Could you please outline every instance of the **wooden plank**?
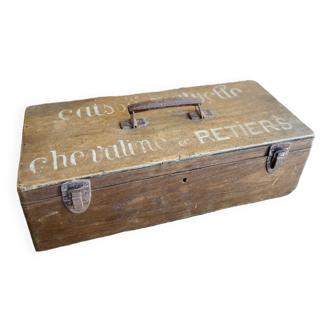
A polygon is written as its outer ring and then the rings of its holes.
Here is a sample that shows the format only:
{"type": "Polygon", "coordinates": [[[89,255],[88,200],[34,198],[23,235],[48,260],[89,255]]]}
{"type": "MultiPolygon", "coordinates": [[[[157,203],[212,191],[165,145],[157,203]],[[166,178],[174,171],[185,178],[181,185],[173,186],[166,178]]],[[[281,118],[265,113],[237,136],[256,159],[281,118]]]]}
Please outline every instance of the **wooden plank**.
{"type": "MultiPolygon", "coordinates": [[[[18,191],[22,192],[57,185],[61,182],[77,178],[98,177],[123,171],[135,170],[164,163],[197,159],[220,153],[264,146],[281,141],[313,138],[313,132],[257,83],[252,81],[241,82],[189,88],[119,97],[107,97],[61,103],[47,104],[29,107],[26,111],[23,135],[23,141],[18,179],[18,191]],[[199,97],[203,101],[202,109],[211,109],[214,118],[199,121],[189,120],[188,113],[194,110],[190,107],[145,112],[138,114],[149,122],[148,127],[132,130],[122,130],[119,125],[121,120],[127,120],[129,116],[125,108],[130,103],[157,98],[179,96],[199,97]]],[[[100,183],[96,179],[95,186],[100,183]]]]}
{"type": "Polygon", "coordinates": [[[295,189],[311,149],[304,150],[291,151],[283,167],[275,173],[269,174],[265,168],[266,158],[262,157],[231,163],[165,175],[143,180],[100,188],[93,191],[91,203],[87,211],[81,214],[72,214],[63,205],[61,197],[54,198],[32,203],[22,204],[36,250],[45,250],[117,233],[149,226],[214,211],[216,210],[282,196],[288,194],[295,189]]]}
{"type": "MultiPolygon", "coordinates": [[[[217,165],[267,156],[270,145],[245,150],[241,150],[204,157],[157,165],[149,167],[116,173],[106,174],[105,175],[91,178],[91,186],[92,190],[117,184],[130,182],[183,171],[188,171],[194,169],[215,165],[217,165]]],[[[26,203],[61,196],[60,184],[44,187],[33,190],[19,192],[21,202],[26,203]]],[[[304,149],[311,148],[314,139],[306,139],[304,140],[293,141],[291,144],[290,151],[294,151],[304,149]]]]}

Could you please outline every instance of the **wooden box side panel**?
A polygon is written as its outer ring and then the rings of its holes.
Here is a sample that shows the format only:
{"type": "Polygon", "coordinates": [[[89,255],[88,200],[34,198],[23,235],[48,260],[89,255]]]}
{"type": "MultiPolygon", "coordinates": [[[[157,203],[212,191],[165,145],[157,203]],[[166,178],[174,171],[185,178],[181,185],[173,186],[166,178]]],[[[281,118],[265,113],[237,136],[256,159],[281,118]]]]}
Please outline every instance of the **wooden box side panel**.
{"type": "Polygon", "coordinates": [[[149,226],[206,213],[229,207],[255,202],[286,195],[293,191],[297,185],[310,151],[309,149],[290,152],[282,169],[270,175],[265,169],[266,157],[250,159],[250,160],[187,171],[152,178],[93,190],[91,203],[87,211],[81,214],[73,214],[64,207],[61,196],[33,203],[22,204],[36,250],[40,251],[54,248],[108,235],[149,226]]]}

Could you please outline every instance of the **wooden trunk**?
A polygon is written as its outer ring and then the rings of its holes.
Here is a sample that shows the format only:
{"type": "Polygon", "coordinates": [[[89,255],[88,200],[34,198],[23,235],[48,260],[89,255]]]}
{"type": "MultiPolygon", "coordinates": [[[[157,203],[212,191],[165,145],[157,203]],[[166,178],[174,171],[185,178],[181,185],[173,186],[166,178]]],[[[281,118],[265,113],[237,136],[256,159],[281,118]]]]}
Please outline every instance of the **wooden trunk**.
{"type": "Polygon", "coordinates": [[[193,216],[233,206],[255,202],[288,194],[295,189],[309,154],[314,136],[313,132],[257,83],[252,81],[240,82],[181,89],[129,96],[97,98],[70,102],[48,104],[28,107],[26,112],[18,180],[18,191],[36,251],[45,250],[86,240],[193,216]],[[201,119],[197,116],[192,121],[187,114],[195,110],[194,106],[176,107],[136,114],[137,119],[145,118],[147,125],[141,128],[121,129],[121,122],[129,119],[127,105],[147,100],[180,96],[184,98],[193,97],[201,101],[203,111],[209,110],[213,117],[201,119]],[[81,205],[82,196],[75,197],[72,191],[66,207],[60,187],[77,179],[89,180],[91,188],[91,201],[85,212],[73,213],[70,209],[76,198],[81,205]],[[275,169],[268,168],[273,164],[275,169]]]}

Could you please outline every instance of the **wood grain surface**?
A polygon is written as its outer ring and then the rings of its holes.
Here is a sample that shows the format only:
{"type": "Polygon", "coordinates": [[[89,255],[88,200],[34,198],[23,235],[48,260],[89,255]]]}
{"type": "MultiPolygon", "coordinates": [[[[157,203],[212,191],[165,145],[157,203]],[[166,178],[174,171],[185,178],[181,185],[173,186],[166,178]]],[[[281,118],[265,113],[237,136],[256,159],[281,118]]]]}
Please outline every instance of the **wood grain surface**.
{"type": "MultiPolygon", "coordinates": [[[[266,157],[261,157],[191,170],[187,170],[121,184],[116,184],[93,190],[91,203],[87,211],[82,214],[72,214],[63,204],[61,197],[55,197],[31,203],[22,204],[35,247],[37,251],[45,250],[134,229],[145,227],[239,205],[287,195],[295,189],[311,149],[303,149],[295,151],[291,151],[283,167],[275,173],[269,174],[266,170],[266,157]]],[[[207,222],[203,227],[209,227],[207,222]]]]}
{"type": "MultiPolygon", "coordinates": [[[[59,183],[76,178],[97,178],[109,175],[106,185],[115,184],[114,178],[125,180],[115,175],[120,172],[138,170],[141,177],[149,177],[150,170],[145,174],[144,168],[152,166],[189,160],[189,165],[194,159],[252,148],[257,153],[256,157],[260,157],[270,144],[277,142],[313,139],[314,133],[256,82],[252,81],[239,82],[188,88],[118,97],[107,97],[27,107],[24,125],[22,147],[18,178],[18,188],[22,201],[36,200],[52,196],[58,189],[59,183]],[[213,118],[196,121],[189,119],[188,112],[194,111],[193,107],[172,108],[141,113],[136,118],[143,117],[149,122],[146,127],[133,130],[121,130],[120,121],[130,119],[126,108],[128,104],[151,99],[178,96],[201,98],[203,110],[210,109],[213,114],[213,118]],[[35,188],[52,188],[31,193],[35,188]]],[[[102,179],[93,180],[94,189],[102,185],[102,179]]],[[[208,159],[213,163],[214,158],[208,159]]]]}
{"type": "MultiPolygon", "coordinates": [[[[92,190],[108,186],[151,178],[157,176],[175,173],[209,166],[218,165],[267,156],[271,145],[264,145],[264,146],[248,149],[222,153],[199,158],[195,158],[162,164],[154,165],[133,170],[126,170],[118,173],[104,174],[100,176],[95,176],[90,178],[92,190]]],[[[21,202],[25,203],[47,199],[59,196],[61,196],[61,190],[59,185],[55,185],[53,186],[42,187],[32,190],[19,192],[21,202]]],[[[304,139],[302,140],[292,141],[290,151],[295,151],[303,149],[311,148],[314,139],[304,139]]]]}

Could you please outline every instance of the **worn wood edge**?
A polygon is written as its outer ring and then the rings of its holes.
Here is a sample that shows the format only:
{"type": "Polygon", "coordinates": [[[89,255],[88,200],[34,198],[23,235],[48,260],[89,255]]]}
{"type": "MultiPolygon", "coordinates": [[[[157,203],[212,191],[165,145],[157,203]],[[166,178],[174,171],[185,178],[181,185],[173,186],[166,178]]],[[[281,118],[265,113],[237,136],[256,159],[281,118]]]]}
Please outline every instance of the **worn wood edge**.
{"type": "Polygon", "coordinates": [[[31,218],[30,219],[28,208],[27,210],[27,206],[30,204],[25,204],[21,202],[21,204],[24,216],[25,216],[26,222],[31,238],[33,244],[35,249],[37,252],[41,250],[38,250],[38,242],[34,235],[33,228],[30,222],[29,222],[31,218]]]}
{"type": "MultiPolygon", "coordinates": [[[[46,183],[39,186],[29,187],[24,187],[17,183],[17,190],[19,194],[25,192],[53,186],[58,185],[64,182],[76,179],[89,179],[97,177],[117,174],[151,167],[180,162],[188,160],[200,159],[205,157],[214,156],[230,153],[238,152],[253,149],[262,147],[266,147],[276,143],[292,142],[301,141],[308,139],[314,139],[314,134],[286,140],[278,140],[266,142],[256,145],[251,145],[215,152],[197,155],[189,157],[178,157],[178,158],[166,161],[142,165],[134,167],[131,167],[119,170],[107,172],[99,172],[94,174],[84,175],[80,177],[66,178],[58,182],[46,183]]],[[[262,155],[258,155],[255,157],[259,157],[262,155]]]]}
{"type": "MultiPolygon", "coordinates": [[[[313,135],[300,137],[292,140],[282,140],[266,142],[267,143],[240,147],[238,147],[231,149],[203,154],[201,154],[189,157],[178,157],[178,158],[160,162],[152,163],[145,165],[136,166],[114,171],[106,172],[102,172],[94,174],[90,174],[78,178],[88,179],[96,177],[111,175],[126,172],[157,166],[163,165],[171,163],[176,163],[188,160],[200,159],[205,157],[222,155],[228,153],[241,152],[246,150],[250,150],[258,148],[267,147],[271,145],[276,143],[293,142],[308,140],[314,140],[315,136],[313,135]]],[[[69,178],[70,177],[58,182],[46,183],[39,186],[30,187],[26,187],[20,186],[19,189],[22,192],[29,191],[61,184],[64,182],[73,180],[79,177],[75,177],[69,178]]],[[[260,154],[254,157],[260,157],[265,156],[260,154]]],[[[241,158],[244,160],[248,158],[241,158]]]]}
{"type": "MultiPolygon", "coordinates": [[[[157,165],[149,165],[136,170],[131,169],[126,171],[114,172],[108,174],[104,173],[89,177],[82,177],[78,179],[91,179],[91,191],[98,189],[114,185],[142,180],[169,174],[179,173],[196,169],[201,168],[238,162],[248,159],[253,159],[267,156],[271,142],[269,144],[232,151],[224,152],[207,156],[203,156],[199,158],[184,159],[177,162],[173,162],[161,163],[157,165]],[[250,155],[247,158],[243,151],[250,155]],[[259,149],[258,154],[255,149],[259,149]],[[253,156],[249,154],[252,152],[253,156]],[[196,163],[194,166],[192,162],[196,163]]],[[[30,203],[61,196],[60,184],[67,181],[67,180],[51,186],[38,188],[34,190],[24,191],[18,191],[21,203],[30,203]]],[[[293,140],[291,146],[290,151],[304,150],[312,147],[314,137],[293,140]]]]}
{"type": "Polygon", "coordinates": [[[17,184],[17,190],[21,201],[21,195],[22,189],[19,183],[20,175],[20,168],[22,156],[23,147],[24,143],[23,141],[24,133],[24,127],[25,129],[27,119],[26,114],[29,107],[27,107],[25,111],[25,114],[23,122],[22,133],[22,137],[20,150],[20,154],[18,168],[17,175],[18,173],[16,182],[17,184]]]}
{"type": "MultiPolygon", "coordinates": [[[[252,145],[243,147],[238,147],[235,149],[231,149],[225,150],[218,152],[214,152],[191,157],[183,157],[178,161],[182,161],[200,158],[205,157],[220,155],[226,153],[239,152],[252,149],[263,147],[269,147],[273,144],[285,143],[288,142],[303,141],[307,139],[314,139],[314,135],[311,135],[307,136],[299,137],[295,139],[274,141],[272,143],[271,141],[256,145],[252,145]]],[[[296,149],[292,150],[296,152],[296,149]]],[[[259,157],[261,156],[256,156],[259,157]]]]}
{"type": "MultiPolygon", "coordinates": [[[[29,187],[23,187],[18,184],[17,185],[17,190],[21,198],[21,193],[37,190],[54,186],[57,186],[64,182],[69,181],[76,179],[89,179],[113,175],[121,173],[125,173],[138,170],[145,169],[152,167],[159,166],[171,163],[181,162],[182,161],[186,159],[183,159],[177,158],[170,160],[161,162],[153,163],[142,165],[136,167],[132,167],[124,169],[114,171],[106,172],[100,172],[93,174],[88,175],[79,177],[75,177],[67,178],[61,181],[57,182],[44,184],[39,186],[29,187]]],[[[206,157],[203,155],[199,155],[198,158],[201,157],[206,157]]],[[[231,151],[226,151],[229,152],[231,151]]],[[[195,158],[190,158],[193,159],[195,158]]]]}

